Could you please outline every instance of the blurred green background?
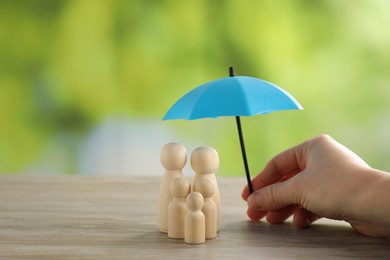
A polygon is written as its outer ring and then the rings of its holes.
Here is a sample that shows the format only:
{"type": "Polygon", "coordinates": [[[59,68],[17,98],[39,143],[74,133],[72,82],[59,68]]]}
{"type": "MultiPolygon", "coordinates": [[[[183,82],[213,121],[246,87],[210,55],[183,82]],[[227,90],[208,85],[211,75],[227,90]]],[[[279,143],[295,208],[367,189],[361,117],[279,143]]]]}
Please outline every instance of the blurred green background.
{"type": "Polygon", "coordinates": [[[10,174],[21,173],[76,174],[109,174],[158,175],[162,172],[159,162],[159,150],[165,142],[180,141],[187,147],[189,154],[196,145],[213,145],[220,154],[222,175],[243,175],[243,168],[234,118],[207,119],[194,121],[160,121],[164,114],[175,101],[191,89],[205,82],[228,75],[228,66],[235,66],[235,74],[257,77],[274,83],[291,93],[304,107],[305,111],[287,111],[246,118],[242,120],[252,176],[259,171],[272,156],[289,147],[321,133],[327,133],[354,151],[374,167],[390,171],[390,0],[355,1],[337,0],[280,0],[216,1],[86,0],[70,1],[34,0],[28,1],[0,0],[0,172],[10,174]]]}

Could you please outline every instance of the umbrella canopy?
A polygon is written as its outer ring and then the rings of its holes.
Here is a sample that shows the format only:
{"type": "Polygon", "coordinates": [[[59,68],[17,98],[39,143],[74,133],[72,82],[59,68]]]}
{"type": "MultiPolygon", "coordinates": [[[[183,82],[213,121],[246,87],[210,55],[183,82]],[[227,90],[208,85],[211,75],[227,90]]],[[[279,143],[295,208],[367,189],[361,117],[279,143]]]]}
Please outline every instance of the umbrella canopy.
{"type": "Polygon", "coordinates": [[[202,85],[190,91],[177,101],[169,110],[162,120],[181,119],[191,120],[205,118],[215,118],[223,116],[235,116],[240,139],[241,148],[247,177],[249,191],[253,193],[246,155],[244,141],[241,128],[240,116],[250,116],[260,114],[267,114],[275,111],[288,110],[299,110],[303,109],[296,99],[286,91],[279,87],[269,82],[256,78],[244,76],[234,76],[233,69],[231,66],[230,71],[230,77],[217,79],[202,85]]]}
{"type": "Polygon", "coordinates": [[[250,116],[258,114],[265,114],[276,111],[285,110],[299,110],[304,108],[288,92],[269,82],[257,78],[242,76],[235,76],[218,79],[204,84],[190,91],[176,102],[169,110],[162,120],[179,119],[185,119],[190,120],[204,118],[215,118],[223,116],[250,116]]]}

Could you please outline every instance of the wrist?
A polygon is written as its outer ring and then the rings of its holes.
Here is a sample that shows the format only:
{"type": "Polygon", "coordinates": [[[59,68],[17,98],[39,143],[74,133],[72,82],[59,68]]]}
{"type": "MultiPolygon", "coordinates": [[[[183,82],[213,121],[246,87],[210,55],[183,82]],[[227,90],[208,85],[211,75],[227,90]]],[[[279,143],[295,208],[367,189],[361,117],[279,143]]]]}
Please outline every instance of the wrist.
{"type": "Polygon", "coordinates": [[[348,217],[347,221],[356,229],[360,232],[370,236],[390,236],[390,208],[388,202],[390,198],[390,174],[374,169],[365,169],[358,178],[362,177],[360,185],[358,185],[356,194],[352,200],[350,210],[351,215],[348,217]]]}

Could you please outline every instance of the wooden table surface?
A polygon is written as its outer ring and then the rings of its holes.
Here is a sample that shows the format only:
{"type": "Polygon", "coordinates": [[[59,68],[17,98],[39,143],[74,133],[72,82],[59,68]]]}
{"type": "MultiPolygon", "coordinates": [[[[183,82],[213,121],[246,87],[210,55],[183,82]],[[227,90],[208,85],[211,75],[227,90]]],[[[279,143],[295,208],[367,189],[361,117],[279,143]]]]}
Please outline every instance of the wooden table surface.
{"type": "Polygon", "coordinates": [[[185,244],[182,240],[169,239],[166,235],[158,231],[156,221],[157,198],[160,178],[61,176],[10,176],[2,175],[0,179],[0,259],[22,259],[26,258],[41,259],[173,259],[249,259],[290,258],[309,259],[314,257],[329,258],[357,257],[370,258],[390,258],[390,240],[369,238],[354,232],[348,224],[339,221],[321,220],[304,230],[298,230],[290,223],[279,225],[270,225],[264,221],[256,222],[247,221],[246,212],[246,203],[241,200],[240,193],[244,183],[244,178],[218,178],[222,203],[222,225],[217,238],[197,246],[185,244]]]}

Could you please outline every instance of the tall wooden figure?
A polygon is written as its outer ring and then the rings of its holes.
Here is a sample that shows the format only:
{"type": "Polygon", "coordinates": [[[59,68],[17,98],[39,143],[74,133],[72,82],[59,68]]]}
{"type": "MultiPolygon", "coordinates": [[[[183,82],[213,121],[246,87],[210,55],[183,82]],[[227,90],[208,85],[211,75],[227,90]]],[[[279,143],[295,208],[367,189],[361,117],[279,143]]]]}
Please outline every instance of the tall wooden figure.
{"type": "Polygon", "coordinates": [[[184,176],[182,170],[185,165],[187,160],[187,156],[186,151],[183,145],[176,143],[168,143],[161,148],[160,159],[162,164],[165,169],[160,186],[159,198],[158,211],[158,225],[161,232],[168,233],[168,208],[169,204],[172,199],[172,196],[170,192],[170,186],[172,182],[175,178],[184,176]]]}
{"type": "Polygon", "coordinates": [[[199,192],[191,192],[187,197],[186,202],[188,209],[185,219],[185,243],[192,244],[201,244],[205,242],[205,216],[201,210],[203,206],[204,202],[203,197],[199,192]]]}
{"type": "Polygon", "coordinates": [[[204,204],[202,210],[205,216],[205,235],[206,239],[214,239],[217,235],[217,217],[216,206],[212,198],[214,191],[214,186],[211,180],[207,178],[201,177],[195,184],[194,190],[202,194],[204,200],[204,204]]]}
{"type": "Polygon", "coordinates": [[[213,183],[214,187],[214,194],[212,198],[216,206],[217,216],[217,231],[221,230],[220,229],[220,223],[221,213],[220,215],[221,210],[220,195],[218,186],[215,174],[219,167],[219,157],[217,152],[214,148],[210,147],[198,147],[192,152],[191,157],[191,166],[196,174],[192,183],[191,190],[193,191],[196,182],[201,178],[207,178],[213,183]]]}
{"type": "Polygon", "coordinates": [[[184,177],[176,177],[170,186],[170,190],[173,197],[173,200],[170,202],[168,210],[168,237],[173,238],[184,238],[184,223],[186,214],[188,210],[186,203],[186,198],[190,191],[190,182],[184,177]]]}

